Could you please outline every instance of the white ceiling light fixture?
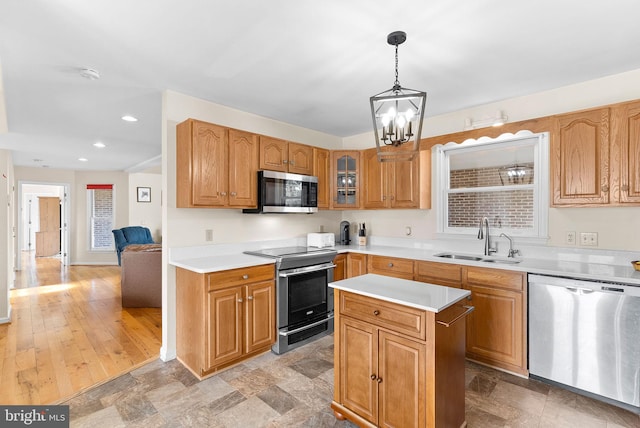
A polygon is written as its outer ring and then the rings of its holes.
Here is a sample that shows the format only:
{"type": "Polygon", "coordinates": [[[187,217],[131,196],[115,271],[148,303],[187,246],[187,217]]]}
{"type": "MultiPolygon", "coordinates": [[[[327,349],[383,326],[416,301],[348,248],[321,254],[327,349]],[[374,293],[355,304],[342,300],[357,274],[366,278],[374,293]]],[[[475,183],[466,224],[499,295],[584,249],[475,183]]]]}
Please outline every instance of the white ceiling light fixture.
{"type": "Polygon", "coordinates": [[[103,143],[101,142],[97,142],[93,144],[94,147],[99,148],[104,148],[107,146],[103,143]]]}
{"type": "Polygon", "coordinates": [[[98,71],[94,69],[88,68],[81,68],[79,72],[80,76],[89,80],[97,80],[101,77],[98,71]]]}
{"type": "Polygon", "coordinates": [[[378,158],[379,162],[412,160],[418,154],[421,134],[421,130],[426,102],[426,92],[404,88],[400,85],[398,77],[398,46],[406,41],[406,33],[401,31],[394,31],[387,36],[387,43],[395,47],[395,82],[391,89],[370,97],[370,104],[378,158]],[[413,143],[408,146],[402,147],[405,143],[413,143]],[[383,131],[379,136],[379,129],[383,131]]]}
{"type": "Polygon", "coordinates": [[[507,122],[508,118],[502,111],[498,110],[493,117],[486,117],[482,119],[478,120],[473,120],[470,118],[465,118],[465,130],[487,127],[496,127],[504,125],[507,122]]]}
{"type": "Polygon", "coordinates": [[[122,120],[123,120],[127,122],[136,122],[139,120],[135,117],[130,115],[124,115],[123,117],[122,115],[122,120]]]}
{"type": "Polygon", "coordinates": [[[79,160],[77,161],[86,162],[89,160],[87,158],[81,157],[77,159],[79,160]]]}

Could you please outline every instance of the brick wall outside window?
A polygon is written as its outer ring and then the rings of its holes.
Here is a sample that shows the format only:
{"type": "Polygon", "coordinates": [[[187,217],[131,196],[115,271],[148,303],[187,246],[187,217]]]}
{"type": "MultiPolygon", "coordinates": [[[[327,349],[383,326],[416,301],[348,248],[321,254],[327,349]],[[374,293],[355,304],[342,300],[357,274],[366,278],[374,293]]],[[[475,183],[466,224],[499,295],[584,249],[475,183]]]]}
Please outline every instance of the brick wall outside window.
{"type": "Polygon", "coordinates": [[[113,189],[97,189],[88,191],[92,193],[92,200],[91,237],[91,249],[112,249],[114,246],[114,241],[112,233],[113,225],[113,189]]]}
{"type": "MultiPolygon", "coordinates": [[[[448,227],[478,227],[480,218],[484,216],[488,217],[492,226],[515,229],[526,229],[534,227],[534,189],[517,189],[515,190],[453,193],[449,193],[448,198],[449,217],[448,222],[448,227]]],[[[487,187],[502,187],[503,183],[500,178],[499,168],[480,168],[450,171],[450,189],[456,189],[487,187]]],[[[532,163],[527,165],[533,167],[532,163]]]]}

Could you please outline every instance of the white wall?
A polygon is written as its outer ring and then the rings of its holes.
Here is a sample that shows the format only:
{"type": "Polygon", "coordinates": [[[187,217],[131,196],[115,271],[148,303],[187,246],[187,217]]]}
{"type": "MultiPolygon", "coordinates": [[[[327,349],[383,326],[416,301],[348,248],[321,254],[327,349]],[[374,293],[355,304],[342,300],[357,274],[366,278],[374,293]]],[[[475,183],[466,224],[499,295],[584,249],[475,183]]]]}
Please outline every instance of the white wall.
{"type": "Polygon", "coordinates": [[[162,178],[161,174],[140,173],[133,173],[129,175],[129,208],[128,225],[133,226],[137,225],[147,227],[150,229],[155,242],[161,242],[162,238],[162,214],[161,210],[162,188],[162,178]],[[137,202],[137,187],[147,187],[151,188],[151,202],[137,202]]]}
{"type": "Polygon", "coordinates": [[[15,223],[14,205],[16,200],[14,190],[14,170],[10,151],[0,150],[0,208],[0,247],[0,323],[5,323],[10,321],[11,311],[9,297],[9,290],[12,286],[15,278],[14,272],[15,254],[15,240],[12,233],[15,223]]]}
{"type": "MultiPolygon", "coordinates": [[[[640,99],[640,69],[629,72],[564,87],[531,95],[506,100],[425,119],[422,132],[423,138],[463,131],[466,118],[480,119],[494,115],[499,109],[508,116],[509,122],[513,122],[595,107],[618,102],[640,99]]],[[[565,235],[567,231],[584,232],[597,232],[599,240],[598,248],[636,251],[640,250],[640,229],[630,226],[637,222],[640,211],[640,207],[600,207],[596,208],[567,208],[549,209],[549,246],[565,246],[565,235]]],[[[387,211],[352,211],[344,213],[345,220],[362,222],[366,219],[368,228],[372,234],[393,237],[405,237],[405,225],[413,225],[413,237],[417,239],[431,239],[435,237],[436,225],[435,204],[431,204],[434,209],[423,211],[417,210],[404,212],[399,216],[395,216],[387,211]]],[[[344,138],[344,148],[368,148],[374,145],[373,132],[344,138]]]]}

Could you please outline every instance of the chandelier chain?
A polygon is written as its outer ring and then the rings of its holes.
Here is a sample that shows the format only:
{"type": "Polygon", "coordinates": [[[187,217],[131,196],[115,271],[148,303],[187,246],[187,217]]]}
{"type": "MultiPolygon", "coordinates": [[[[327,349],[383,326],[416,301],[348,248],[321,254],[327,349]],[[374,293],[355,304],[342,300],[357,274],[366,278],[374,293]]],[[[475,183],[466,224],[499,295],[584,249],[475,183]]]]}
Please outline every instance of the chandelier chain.
{"type": "Polygon", "coordinates": [[[398,44],[396,44],[395,47],[395,77],[394,88],[400,86],[399,82],[398,71],[398,44]]]}

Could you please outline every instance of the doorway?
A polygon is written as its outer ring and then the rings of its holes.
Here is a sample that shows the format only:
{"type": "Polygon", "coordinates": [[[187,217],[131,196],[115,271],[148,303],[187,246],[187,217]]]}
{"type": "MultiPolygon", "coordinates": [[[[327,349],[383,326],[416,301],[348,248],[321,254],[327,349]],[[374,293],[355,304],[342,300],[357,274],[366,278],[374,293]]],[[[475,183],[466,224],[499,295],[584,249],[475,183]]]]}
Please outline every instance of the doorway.
{"type": "Polygon", "coordinates": [[[37,254],[59,260],[60,266],[68,266],[70,257],[69,250],[69,191],[70,185],[66,183],[50,183],[19,181],[18,186],[18,230],[16,258],[16,270],[22,270],[23,259],[28,260],[37,254]],[[22,257],[27,253],[31,257],[22,257]]]}

